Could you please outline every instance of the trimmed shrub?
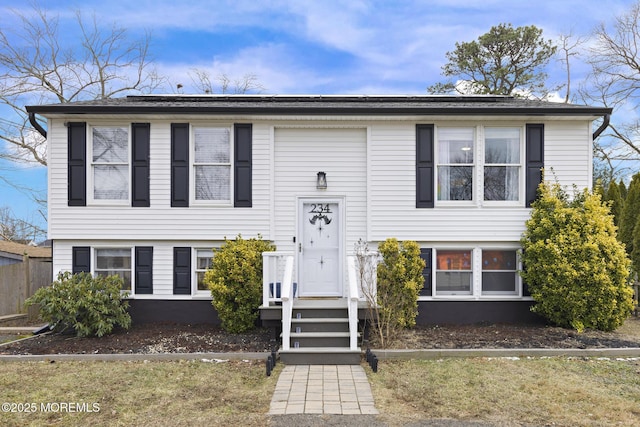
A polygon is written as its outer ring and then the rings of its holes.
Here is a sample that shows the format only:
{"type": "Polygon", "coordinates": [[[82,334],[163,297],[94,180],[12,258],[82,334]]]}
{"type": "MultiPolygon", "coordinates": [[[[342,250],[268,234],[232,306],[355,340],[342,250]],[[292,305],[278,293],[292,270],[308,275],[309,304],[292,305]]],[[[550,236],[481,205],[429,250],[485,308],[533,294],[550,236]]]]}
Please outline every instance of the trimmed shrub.
{"type": "Polygon", "coordinates": [[[210,269],[206,271],[204,281],[211,291],[213,299],[212,303],[218,313],[223,329],[229,332],[236,333],[243,332],[254,328],[259,314],[258,310],[262,301],[262,274],[263,264],[262,253],[266,251],[275,251],[275,246],[269,242],[262,240],[261,236],[246,240],[239,235],[236,240],[226,240],[221,248],[216,250],[210,269]]]}
{"type": "Polygon", "coordinates": [[[128,295],[121,292],[122,286],[122,280],[119,276],[95,277],[88,273],[73,274],[69,272],[59,273],[56,281],[50,286],[38,289],[35,294],[25,301],[27,306],[36,304],[40,306],[40,315],[42,319],[52,325],[55,331],[61,332],[71,328],[81,337],[96,336],[100,337],[111,333],[116,325],[128,329],[131,324],[131,318],[128,312],[128,302],[122,299],[128,295]]]}
{"type": "Polygon", "coordinates": [[[522,259],[526,269],[521,273],[536,303],[531,309],[557,325],[582,331],[587,328],[610,331],[620,326],[629,315],[633,307],[632,290],[628,283],[630,262],[621,243],[616,238],[615,227],[607,206],[603,205],[599,196],[586,191],[576,193],[572,201],[558,185],[541,184],[539,190],[540,198],[533,203],[531,217],[526,223],[526,230],[521,240],[523,251],[522,259]]]}

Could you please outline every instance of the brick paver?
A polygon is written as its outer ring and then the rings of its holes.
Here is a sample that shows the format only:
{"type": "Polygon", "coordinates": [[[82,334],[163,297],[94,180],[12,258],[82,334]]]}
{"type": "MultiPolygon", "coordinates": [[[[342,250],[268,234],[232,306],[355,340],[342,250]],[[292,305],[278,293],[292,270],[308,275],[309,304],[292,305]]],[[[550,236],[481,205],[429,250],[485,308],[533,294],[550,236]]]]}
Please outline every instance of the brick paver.
{"type": "Polygon", "coordinates": [[[271,403],[269,415],[299,414],[378,414],[374,404],[371,388],[364,370],[361,365],[293,365],[284,367],[279,377],[271,403]]]}

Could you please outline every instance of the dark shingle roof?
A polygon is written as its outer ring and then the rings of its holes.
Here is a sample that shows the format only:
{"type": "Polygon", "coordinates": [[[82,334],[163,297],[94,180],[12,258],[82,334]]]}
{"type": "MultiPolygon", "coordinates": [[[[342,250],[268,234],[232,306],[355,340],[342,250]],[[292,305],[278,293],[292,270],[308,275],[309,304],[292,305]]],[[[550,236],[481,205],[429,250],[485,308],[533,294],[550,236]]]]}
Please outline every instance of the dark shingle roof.
{"type": "Polygon", "coordinates": [[[149,113],[246,114],[329,114],[352,115],[356,114],[397,115],[411,114],[424,115],[449,114],[468,115],[472,114],[533,115],[593,115],[600,116],[612,113],[610,108],[585,106],[572,104],[555,103],[502,96],[461,96],[379,95],[373,96],[359,95],[140,95],[117,98],[33,106],[26,106],[28,112],[45,115],[52,114],[141,114],[149,113]]]}

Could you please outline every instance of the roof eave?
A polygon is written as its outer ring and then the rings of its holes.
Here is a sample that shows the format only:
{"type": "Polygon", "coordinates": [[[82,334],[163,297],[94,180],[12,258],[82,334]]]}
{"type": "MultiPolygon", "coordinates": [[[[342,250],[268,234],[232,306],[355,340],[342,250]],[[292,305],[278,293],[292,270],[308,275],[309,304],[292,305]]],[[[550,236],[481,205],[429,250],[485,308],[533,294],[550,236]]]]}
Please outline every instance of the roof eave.
{"type": "Polygon", "coordinates": [[[573,108],[560,107],[540,108],[511,108],[507,107],[495,108],[469,107],[431,108],[409,107],[405,108],[383,107],[379,108],[353,107],[271,107],[267,106],[257,107],[221,107],[185,106],[180,107],[170,106],[82,106],[58,104],[59,105],[26,106],[27,112],[43,115],[50,114],[70,114],[74,115],[91,114],[221,114],[255,114],[270,115],[297,114],[320,115],[441,115],[510,115],[514,116],[525,115],[581,115],[588,116],[592,115],[601,116],[612,113],[612,109],[599,107],[573,108]]]}

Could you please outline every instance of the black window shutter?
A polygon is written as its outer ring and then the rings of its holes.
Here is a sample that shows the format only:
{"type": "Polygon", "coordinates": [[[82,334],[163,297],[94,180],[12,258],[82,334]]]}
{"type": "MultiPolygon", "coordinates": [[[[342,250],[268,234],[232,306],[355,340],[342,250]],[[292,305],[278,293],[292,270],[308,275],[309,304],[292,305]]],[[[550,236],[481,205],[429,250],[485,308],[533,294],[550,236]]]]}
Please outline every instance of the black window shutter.
{"type": "Polygon", "coordinates": [[[532,202],[537,198],[538,187],[542,180],[542,170],[544,166],[544,124],[526,124],[526,207],[530,207],[532,202]]]}
{"type": "Polygon", "coordinates": [[[132,207],[150,207],[149,177],[150,173],[150,123],[132,123],[132,207]]]}
{"type": "Polygon", "coordinates": [[[434,208],[434,125],[416,125],[416,208],[434,208]]]}
{"type": "Polygon", "coordinates": [[[91,273],[91,264],[90,247],[72,247],[72,274],[84,272],[91,273]]]}
{"type": "Polygon", "coordinates": [[[420,248],[420,256],[425,262],[425,267],[423,270],[422,274],[424,278],[424,285],[420,292],[419,296],[432,296],[432,248],[420,248]]]}
{"type": "Polygon", "coordinates": [[[67,127],[68,131],[68,206],[86,206],[86,123],[82,122],[70,122],[67,127]]]}
{"type": "Polygon", "coordinates": [[[135,294],[153,294],[153,247],[135,247],[135,294]]]}
{"type": "Polygon", "coordinates": [[[189,207],[189,123],[171,123],[171,207],[189,207]]]}
{"type": "Polygon", "coordinates": [[[179,295],[186,295],[191,294],[191,247],[174,247],[174,270],[173,293],[179,295]]]}
{"type": "Polygon", "coordinates": [[[252,207],[252,124],[234,124],[234,207],[252,207]]]}

